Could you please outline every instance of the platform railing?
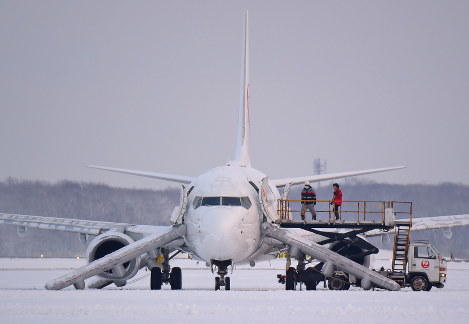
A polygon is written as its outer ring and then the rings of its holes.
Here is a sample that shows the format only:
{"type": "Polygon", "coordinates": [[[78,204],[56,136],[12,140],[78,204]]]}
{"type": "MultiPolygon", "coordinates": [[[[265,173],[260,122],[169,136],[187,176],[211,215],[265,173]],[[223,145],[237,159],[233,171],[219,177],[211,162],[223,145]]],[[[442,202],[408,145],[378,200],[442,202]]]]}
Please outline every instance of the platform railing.
{"type": "MultiPolygon", "coordinates": [[[[400,206],[404,204],[409,205],[409,211],[397,211],[398,214],[412,214],[412,202],[382,201],[357,201],[359,200],[342,201],[342,204],[339,208],[339,219],[335,220],[334,209],[334,203],[329,200],[316,200],[315,210],[316,214],[316,222],[339,223],[376,223],[385,224],[385,210],[389,207],[394,208],[398,205],[400,206]]],[[[301,215],[303,212],[307,221],[312,220],[311,212],[306,208],[306,204],[301,204],[313,201],[297,200],[288,200],[278,199],[278,212],[281,222],[288,222],[301,221],[301,215]]]]}

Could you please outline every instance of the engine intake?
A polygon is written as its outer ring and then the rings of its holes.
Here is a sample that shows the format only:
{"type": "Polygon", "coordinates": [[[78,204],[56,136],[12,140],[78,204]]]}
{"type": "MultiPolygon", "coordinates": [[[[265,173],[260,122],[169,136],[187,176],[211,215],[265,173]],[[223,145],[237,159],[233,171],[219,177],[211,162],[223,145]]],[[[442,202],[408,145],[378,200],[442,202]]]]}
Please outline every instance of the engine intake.
{"type": "MultiPolygon", "coordinates": [[[[101,258],[118,250],[130,244],[136,242],[129,236],[119,232],[107,232],[100,235],[93,239],[87,249],[87,258],[89,263],[101,258]]],[[[140,268],[141,256],[135,259],[124,263],[123,266],[125,270],[123,275],[119,275],[113,274],[113,270],[110,269],[100,274],[99,276],[106,279],[115,280],[117,279],[122,280],[126,280],[134,276],[140,268]]]]}

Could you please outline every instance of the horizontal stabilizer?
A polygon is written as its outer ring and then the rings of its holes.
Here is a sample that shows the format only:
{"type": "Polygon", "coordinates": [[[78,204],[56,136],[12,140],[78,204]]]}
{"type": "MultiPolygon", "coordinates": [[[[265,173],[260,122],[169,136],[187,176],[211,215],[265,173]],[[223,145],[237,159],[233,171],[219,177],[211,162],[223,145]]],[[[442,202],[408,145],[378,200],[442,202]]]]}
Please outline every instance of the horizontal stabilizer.
{"type": "Polygon", "coordinates": [[[281,187],[291,183],[292,184],[296,184],[303,183],[307,181],[312,182],[316,182],[335,179],[348,177],[369,174],[401,169],[406,167],[404,166],[399,166],[395,167],[381,168],[346,172],[333,173],[329,174],[317,175],[290,178],[271,180],[269,181],[277,187],[281,187]]]}
{"type": "Polygon", "coordinates": [[[74,286],[84,288],[84,280],[96,275],[98,275],[116,266],[121,265],[149,251],[162,246],[185,235],[186,229],[185,225],[172,226],[166,233],[153,234],[126,246],[118,250],[92,262],[87,265],[77,269],[47,283],[45,288],[49,290],[59,290],[71,285],[76,285],[74,286]]]}
{"type": "Polygon", "coordinates": [[[179,175],[167,174],[150,172],[134,170],[108,167],[91,165],[87,165],[87,167],[103,170],[122,173],[139,176],[157,179],[169,181],[184,184],[188,184],[192,182],[193,178],[191,177],[179,175]]]}
{"type": "Polygon", "coordinates": [[[371,288],[371,283],[382,288],[395,291],[400,290],[400,286],[396,282],[381,275],[365,267],[358,263],[302,237],[287,229],[283,229],[268,223],[263,223],[262,228],[263,233],[286,244],[297,248],[305,254],[310,256],[324,263],[323,272],[326,277],[332,276],[335,267],[362,280],[362,286],[365,290],[371,288]]]}

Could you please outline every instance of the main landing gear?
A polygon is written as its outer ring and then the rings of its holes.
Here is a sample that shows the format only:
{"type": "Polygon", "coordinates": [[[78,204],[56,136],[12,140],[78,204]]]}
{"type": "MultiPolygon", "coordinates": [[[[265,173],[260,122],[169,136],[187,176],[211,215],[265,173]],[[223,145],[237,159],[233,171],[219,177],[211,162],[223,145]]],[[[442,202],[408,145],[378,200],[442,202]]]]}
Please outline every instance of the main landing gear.
{"type": "Polygon", "coordinates": [[[152,267],[151,272],[150,286],[151,290],[161,290],[163,283],[167,284],[169,283],[171,287],[171,290],[178,290],[182,289],[182,273],[181,268],[177,267],[171,268],[169,264],[169,260],[175,256],[180,252],[177,252],[170,257],[169,257],[167,249],[161,251],[163,254],[164,260],[161,267],[152,267]]]}
{"type": "Polygon", "coordinates": [[[230,290],[230,277],[226,276],[228,272],[227,270],[228,266],[232,265],[232,261],[230,260],[224,261],[212,260],[212,274],[213,272],[213,266],[217,266],[217,273],[219,276],[215,277],[215,290],[220,290],[220,288],[224,286],[226,290],[230,290]]]}

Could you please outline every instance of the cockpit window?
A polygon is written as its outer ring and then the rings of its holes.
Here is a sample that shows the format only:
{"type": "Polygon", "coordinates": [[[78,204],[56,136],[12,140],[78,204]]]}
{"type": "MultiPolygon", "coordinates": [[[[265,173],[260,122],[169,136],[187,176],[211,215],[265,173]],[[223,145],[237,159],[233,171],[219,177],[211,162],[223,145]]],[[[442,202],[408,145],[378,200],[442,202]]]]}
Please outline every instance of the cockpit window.
{"type": "Polygon", "coordinates": [[[202,197],[198,196],[197,195],[194,199],[193,205],[194,209],[198,208],[201,205],[202,201],[202,197]]]}
{"type": "Polygon", "coordinates": [[[203,197],[202,200],[202,206],[216,206],[220,205],[220,197],[203,197]]]}
{"type": "Polygon", "coordinates": [[[250,200],[249,197],[245,196],[246,197],[241,197],[241,206],[245,208],[246,209],[251,209],[249,208],[253,205],[252,204],[250,200]]]}
{"type": "Polygon", "coordinates": [[[252,204],[248,196],[242,197],[205,197],[195,196],[193,203],[194,210],[201,206],[241,206],[246,209],[251,209],[252,204]]]}
{"type": "Polygon", "coordinates": [[[222,205],[227,206],[241,206],[241,198],[237,197],[222,197],[222,205]]]}

